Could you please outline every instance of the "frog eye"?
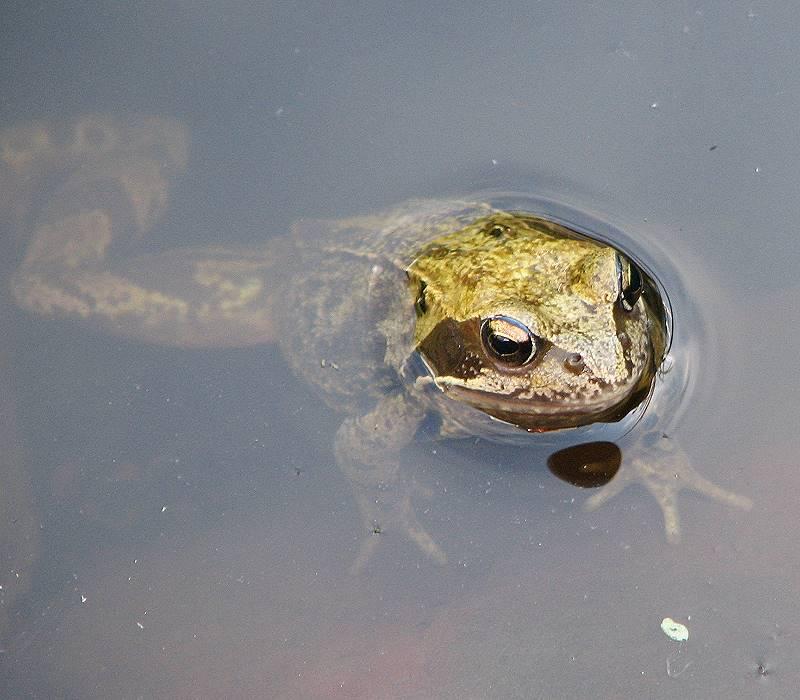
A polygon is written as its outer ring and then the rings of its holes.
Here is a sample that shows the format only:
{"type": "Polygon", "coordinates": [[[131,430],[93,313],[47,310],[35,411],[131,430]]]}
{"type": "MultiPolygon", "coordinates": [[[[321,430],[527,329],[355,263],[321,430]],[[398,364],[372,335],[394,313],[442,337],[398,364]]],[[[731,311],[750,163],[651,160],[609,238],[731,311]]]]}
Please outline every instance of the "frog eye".
{"type": "Polygon", "coordinates": [[[617,254],[617,267],[619,295],[619,302],[622,309],[629,312],[633,310],[643,291],[643,275],[637,266],[626,258],[617,254]]]}
{"type": "Polygon", "coordinates": [[[526,325],[512,318],[505,316],[495,316],[484,320],[481,325],[481,337],[484,347],[498,361],[513,366],[521,366],[533,359],[537,350],[537,338],[526,325]]]}
{"type": "Polygon", "coordinates": [[[496,238],[502,237],[510,232],[510,227],[506,225],[500,224],[491,224],[485,229],[485,233],[490,236],[496,238]]]}
{"type": "Polygon", "coordinates": [[[419,316],[423,315],[427,310],[427,303],[425,294],[427,285],[423,280],[420,285],[417,297],[415,301],[415,310],[419,316]]]}

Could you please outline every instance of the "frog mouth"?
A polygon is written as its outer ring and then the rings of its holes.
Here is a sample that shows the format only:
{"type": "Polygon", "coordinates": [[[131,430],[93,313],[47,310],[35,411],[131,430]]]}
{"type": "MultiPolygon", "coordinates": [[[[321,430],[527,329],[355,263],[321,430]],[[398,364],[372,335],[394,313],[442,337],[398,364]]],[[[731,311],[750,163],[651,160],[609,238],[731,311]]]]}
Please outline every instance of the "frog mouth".
{"type": "Polygon", "coordinates": [[[566,402],[557,398],[524,397],[522,390],[506,396],[482,390],[466,387],[462,384],[439,380],[434,383],[448,397],[466,404],[496,419],[530,432],[543,432],[598,423],[616,422],[624,418],[650,394],[649,382],[634,381],[608,388],[597,398],[566,402]]]}
{"type": "Polygon", "coordinates": [[[529,432],[544,432],[599,423],[617,422],[622,419],[649,397],[651,386],[650,375],[646,372],[614,386],[605,384],[595,397],[569,400],[565,397],[526,396],[521,388],[507,395],[467,386],[463,380],[455,377],[437,376],[431,365],[421,353],[414,353],[405,364],[403,372],[405,378],[424,391],[433,391],[449,400],[466,405],[496,420],[529,432]]]}

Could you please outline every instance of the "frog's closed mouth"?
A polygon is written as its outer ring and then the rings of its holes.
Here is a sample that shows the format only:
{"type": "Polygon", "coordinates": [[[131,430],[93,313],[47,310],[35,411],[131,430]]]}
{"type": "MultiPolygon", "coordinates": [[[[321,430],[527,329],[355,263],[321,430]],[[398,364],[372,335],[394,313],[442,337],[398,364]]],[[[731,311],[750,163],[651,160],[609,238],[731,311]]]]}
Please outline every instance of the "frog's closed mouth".
{"type": "Polygon", "coordinates": [[[622,419],[644,399],[639,392],[627,392],[627,401],[620,402],[607,398],[593,402],[584,400],[576,401],[571,404],[548,397],[523,397],[521,390],[516,390],[506,398],[493,393],[465,387],[446,378],[440,378],[432,383],[451,399],[464,403],[493,418],[506,424],[532,432],[543,432],[586,425],[591,423],[612,422],[622,419]]]}
{"type": "Polygon", "coordinates": [[[623,418],[640,400],[638,396],[633,398],[628,408],[610,399],[594,402],[581,401],[570,405],[545,397],[540,401],[531,398],[513,394],[506,398],[478,390],[470,389],[461,386],[438,382],[437,384],[452,398],[465,403],[499,420],[530,432],[542,432],[586,425],[587,423],[610,422],[623,418]]]}

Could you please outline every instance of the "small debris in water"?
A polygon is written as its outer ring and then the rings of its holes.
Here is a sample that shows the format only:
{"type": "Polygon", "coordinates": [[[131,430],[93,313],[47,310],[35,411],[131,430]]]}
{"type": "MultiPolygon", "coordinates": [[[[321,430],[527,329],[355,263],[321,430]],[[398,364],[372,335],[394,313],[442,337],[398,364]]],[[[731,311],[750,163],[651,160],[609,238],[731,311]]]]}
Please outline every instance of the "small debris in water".
{"type": "Polygon", "coordinates": [[[665,617],[661,623],[661,629],[671,640],[679,642],[686,641],[688,640],[689,633],[687,627],[681,623],[677,622],[669,617],[665,617]]]}

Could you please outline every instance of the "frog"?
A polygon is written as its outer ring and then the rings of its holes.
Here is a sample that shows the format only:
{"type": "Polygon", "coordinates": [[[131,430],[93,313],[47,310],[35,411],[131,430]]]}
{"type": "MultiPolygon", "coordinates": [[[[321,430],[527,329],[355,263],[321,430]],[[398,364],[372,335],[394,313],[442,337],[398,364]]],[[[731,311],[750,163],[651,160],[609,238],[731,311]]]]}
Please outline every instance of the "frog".
{"type": "MultiPolygon", "coordinates": [[[[433,561],[444,564],[448,556],[418,518],[414,504],[427,490],[403,474],[403,450],[419,439],[479,438],[522,445],[555,437],[568,442],[590,439],[597,426],[619,425],[632,432],[647,406],[670,349],[669,309],[654,276],[623,250],[547,213],[509,207],[489,197],[414,199],[377,213],[334,219],[303,218],[259,246],[194,246],[148,253],[139,249],[167,208],[169,187],[188,165],[189,130],[179,121],[168,117],[85,115],[63,125],[37,122],[0,131],[3,178],[15,184],[17,211],[26,211],[31,231],[24,258],[11,277],[9,291],[17,306],[40,317],[69,319],[130,340],[182,348],[277,345],[292,373],[309,384],[341,419],[333,440],[334,460],[352,487],[364,536],[352,570],[361,572],[386,532],[401,533],[433,561]],[[30,194],[47,181],[48,196],[30,194]]],[[[587,501],[595,509],[632,482],[644,485],[660,505],[668,540],[680,539],[677,492],[687,488],[734,507],[750,508],[750,500],[704,479],[665,434],[625,461],[619,475],[587,501]]]]}

